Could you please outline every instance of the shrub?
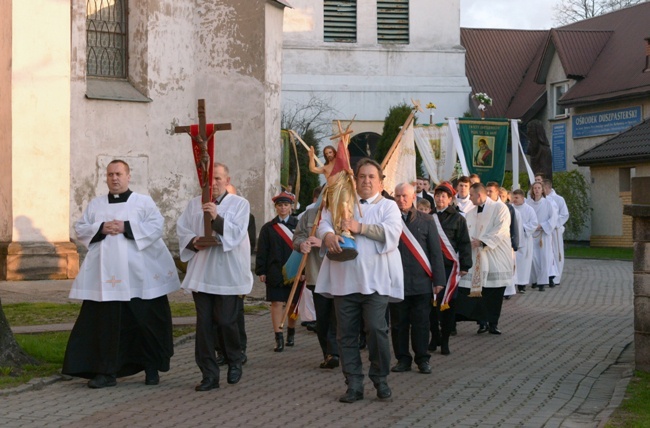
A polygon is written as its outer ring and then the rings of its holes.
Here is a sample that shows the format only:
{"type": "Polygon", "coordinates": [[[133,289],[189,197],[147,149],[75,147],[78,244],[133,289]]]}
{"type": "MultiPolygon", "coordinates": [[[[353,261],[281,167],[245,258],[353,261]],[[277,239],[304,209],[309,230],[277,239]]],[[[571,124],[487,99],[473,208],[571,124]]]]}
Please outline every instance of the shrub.
{"type": "MultiPolygon", "coordinates": [[[[412,110],[410,106],[405,103],[403,103],[396,106],[391,107],[385,119],[382,134],[378,141],[375,156],[375,160],[381,164],[388,152],[399,132],[412,110]]],[[[418,176],[426,175],[422,166],[422,159],[416,146],[416,172],[418,176]]]]}
{"type": "Polygon", "coordinates": [[[588,190],[588,184],[583,174],[576,170],[572,171],[553,173],[553,187],[556,192],[565,199],[570,216],[565,226],[565,239],[578,239],[589,219],[590,211],[590,204],[588,190]]]}

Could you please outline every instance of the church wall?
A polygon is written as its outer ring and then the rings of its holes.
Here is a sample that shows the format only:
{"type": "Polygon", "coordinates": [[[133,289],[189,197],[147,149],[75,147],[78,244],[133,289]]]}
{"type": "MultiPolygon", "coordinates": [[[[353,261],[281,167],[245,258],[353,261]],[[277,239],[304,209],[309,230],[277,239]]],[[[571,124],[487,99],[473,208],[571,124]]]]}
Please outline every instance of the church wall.
{"type": "Polygon", "coordinates": [[[3,171],[0,175],[0,242],[11,241],[13,228],[12,205],[12,116],[12,93],[11,89],[12,77],[11,55],[12,51],[12,0],[0,0],[0,154],[0,171],[3,171]]]}
{"type": "Polygon", "coordinates": [[[279,141],[279,98],[278,82],[266,82],[275,75],[268,68],[281,69],[277,59],[267,56],[264,33],[281,31],[281,8],[267,16],[264,2],[166,0],[135,2],[130,14],[131,46],[137,47],[137,55],[131,55],[129,81],[153,101],[145,103],[85,99],[85,2],[76,0],[73,10],[72,45],[79,65],[73,66],[72,115],[80,121],[72,132],[72,185],[70,231],[74,237],[73,225],[91,198],[107,192],[105,182],[105,163],[113,158],[123,158],[133,165],[131,189],[151,194],[165,218],[165,240],[174,252],[177,248],[175,223],[191,198],[200,194],[189,138],[185,135],[172,135],[174,126],[198,123],[197,99],[205,98],[207,123],[231,123],[233,129],[216,133],[215,159],[230,166],[233,185],[251,201],[251,208],[258,221],[266,216],[264,200],[272,183],[279,181],[279,171],[271,169],[273,150],[267,150],[274,139],[279,141]]]}
{"type": "MultiPolygon", "coordinates": [[[[323,31],[323,1],[293,0],[291,9],[285,11],[284,31],[282,101],[284,106],[306,103],[313,96],[321,98],[334,108],[329,119],[351,120],[356,114],[354,134],[373,130],[364,128],[364,124],[372,124],[373,128],[383,121],[390,107],[405,102],[410,104],[411,99],[420,100],[423,106],[432,101],[438,106],[434,120],[442,122],[446,116],[461,116],[468,108],[468,96],[471,90],[464,73],[465,51],[460,45],[460,14],[458,1],[445,2],[441,1],[411,0],[409,15],[409,44],[377,44],[376,0],[358,0],[357,5],[357,41],[353,43],[325,43],[323,31]]],[[[428,122],[429,115],[426,111],[418,116],[420,123],[428,122]]]]}

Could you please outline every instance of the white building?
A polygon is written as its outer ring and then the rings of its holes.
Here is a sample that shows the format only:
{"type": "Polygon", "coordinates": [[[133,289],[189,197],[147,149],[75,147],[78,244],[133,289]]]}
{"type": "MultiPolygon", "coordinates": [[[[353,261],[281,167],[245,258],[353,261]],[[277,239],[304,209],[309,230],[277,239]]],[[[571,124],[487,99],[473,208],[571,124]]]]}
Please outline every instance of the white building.
{"type": "MultiPolygon", "coordinates": [[[[412,99],[421,101],[423,109],[429,101],[437,105],[433,122],[443,122],[446,116],[461,116],[468,108],[468,97],[471,90],[465,75],[465,50],[460,44],[460,17],[459,0],[438,1],[422,0],[291,0],[292,9],[286,9],[284,23],[282,94],[283,109],[296,104],[306,104],[313,95],[327,101],[336,111],[330,119],[347,122],[355,116],[354,135],[366,132],[381,134],[384,120],[389,108],[404,102],[410,104],[412,99]]],[[[429,111],[418,116],[418,123],[429,123],[429,111]]]]}

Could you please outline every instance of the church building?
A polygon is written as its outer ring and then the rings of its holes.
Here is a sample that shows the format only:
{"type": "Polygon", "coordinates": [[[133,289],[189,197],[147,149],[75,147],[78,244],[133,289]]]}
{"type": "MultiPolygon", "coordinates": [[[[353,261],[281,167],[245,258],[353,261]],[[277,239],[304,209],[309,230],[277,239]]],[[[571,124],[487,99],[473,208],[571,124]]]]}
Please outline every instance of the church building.
{"type": "Polygon", "coordinates": [[[79,257],[73,225],[92,198],[107,193],[105,171],[108,161],[121,158],[131,165],[131,190],[151,195],[165,218],[165,240],[173,253],[176,249],[175,222],[190,199],[200,193],[189,135],[173,133],[175,126],[198,123],[197,99],[205,99],[208,123],[231,123],[231,130],[216,133],[215,159],[230,166],[232,182],[243,196],[250,200],[253,214],[261,220],[269,217],[273,207],[271,198],[279,189],[280,150],[280,107],[282,65],[283,13],[288,4],[285,0],[235,1],[155,0],[0,0],[0,215],[0,280],[74,278],[78,270],[79,257]]]}

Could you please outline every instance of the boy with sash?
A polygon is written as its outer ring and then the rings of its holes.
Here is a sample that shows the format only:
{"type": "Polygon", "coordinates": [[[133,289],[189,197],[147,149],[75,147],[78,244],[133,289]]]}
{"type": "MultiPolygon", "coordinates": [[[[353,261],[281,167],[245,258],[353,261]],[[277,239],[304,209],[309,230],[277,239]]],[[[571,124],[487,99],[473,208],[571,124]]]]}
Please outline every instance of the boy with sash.
{"type": "MultiPolygon", "coordinates": [[[[293,233],[298,223],[298,219],[291,215],[292,208],[295,198],[293,194],[283,191],[272,199],[275,205],[277,216],[262,226],[259,234],[255,270],[261,282],[266,284],[266,300],[271,302],[271,316],[276,345],[274,351],[283,352],[285,344],[281,324],[284,313],[283,309],[288,300],[291,290],[291,284],[286,284],[282,271],[285,264],[293,252],[293,233]]],[[[286,346],[294,346],[296,320],[290,317],[288,323],[288,333],[286,346]]],[[[298,293],[294,296],[298,298],[298,293]]]]}
{"type": "Polygon", "coordinates": [[[430,356],[428,352],[429,332],[429,315],[432,308],[432,295],[443,290],[446,280],[439,235],[432,216],[416,210],[414,206],[416,195],[414,187],[407,183],[400,183],[395,188],[394,198],[401,213],[404,225],[398,248],[401,256],[404,276],[404,301],[389,304],[391,323],[391,336],[397,364],[391,368],[392,373],[410,371],[413,359],[420,373],[431,374],[430,356]],[[414,359],[409,352],[409,335],[414,355],[414,359]]]}

